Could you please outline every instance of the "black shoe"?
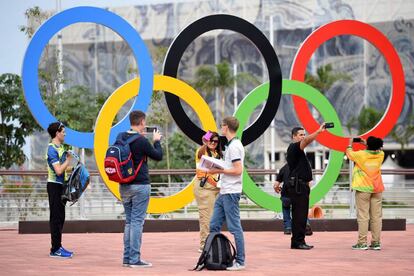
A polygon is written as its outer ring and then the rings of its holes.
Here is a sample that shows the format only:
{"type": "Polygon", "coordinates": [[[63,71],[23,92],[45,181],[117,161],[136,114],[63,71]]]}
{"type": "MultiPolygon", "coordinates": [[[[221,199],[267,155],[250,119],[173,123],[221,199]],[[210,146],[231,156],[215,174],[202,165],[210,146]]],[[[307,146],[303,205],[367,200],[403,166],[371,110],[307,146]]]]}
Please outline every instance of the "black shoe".
{"type": "Polygon", "coordinates": [[[284,232],[285,235],[291,235],[292,231],[291,233],[291,229],[285,229],[284,232]]]}
{"type": "Polygon", "coordinates": [[[313,248],[315,246],[305,244],[301,244],[299,245],[291,245],[291,249],[309,250],[313,248]]]}

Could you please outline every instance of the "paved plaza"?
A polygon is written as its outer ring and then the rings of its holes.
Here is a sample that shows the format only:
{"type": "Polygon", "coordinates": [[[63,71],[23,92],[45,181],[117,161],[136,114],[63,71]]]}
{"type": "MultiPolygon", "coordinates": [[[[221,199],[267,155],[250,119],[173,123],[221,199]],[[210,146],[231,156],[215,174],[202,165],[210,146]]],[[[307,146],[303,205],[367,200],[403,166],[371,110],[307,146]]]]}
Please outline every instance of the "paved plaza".
{"type": "Polygon", "coordinates": [[[357,232],[315,232],[313,236],[307,238],[307,242],[315,246],[313,250],[307,251],[293,250],[289,249],[290,241],[289,237],[280,232],[245,232],[246,252],[246,270],[237,272],[215,272],[211,271],[193,272],[188,270],[194,267],[199,255],[197,251],[198,239],[198,232],[143,233],[142,258],[153,263],[153,268],[139,269],[121,267],[122,241],[122,234],[118,233],[84,234],[64,234],[63,243],[66,248],[75,251],[74,259],[62,260],[48,257],[50,239],[48,234],[18,234],[16,230],[0,230],[0,274],[9,276],[14,275],[164,275],[202,274],[283,275],[414,275],[414,225],[407,225],[407,231],[383,231],[382,236],[383,249],[379,251],[354,251],[349,249],[356,239],[357,232]]]}

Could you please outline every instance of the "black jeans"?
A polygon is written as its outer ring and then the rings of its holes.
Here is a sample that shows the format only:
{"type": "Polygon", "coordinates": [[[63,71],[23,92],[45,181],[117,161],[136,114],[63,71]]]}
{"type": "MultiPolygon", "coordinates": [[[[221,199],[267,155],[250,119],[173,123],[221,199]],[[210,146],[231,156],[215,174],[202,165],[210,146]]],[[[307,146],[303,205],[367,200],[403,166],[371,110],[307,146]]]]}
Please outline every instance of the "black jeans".
{"type": "Polygon", "coordinates": [[[299,190],[293,187],[289,187],[288,192],[288,197],[290,198],[292,206],[292,231],[291,246],[297,246],[305,243],[305,236],[307,219],[308,215],[309,203],[309,199],[310,187],[306,184],[301,184],[300,190],[299,188],[300,193],[296,192],[299,190]]]}
{"type": "Polygon", "coordinates": [[[62,230],[64,225],[65,219],[65,203],[67,202],[62,202],[61,196],[63,191],[63,185],[55,183],[47,182],[47,188],[49,203],[50,215],[49,222],[51,237],[51,253],[56,252],[61,246],[62,234],[62,230]]]}

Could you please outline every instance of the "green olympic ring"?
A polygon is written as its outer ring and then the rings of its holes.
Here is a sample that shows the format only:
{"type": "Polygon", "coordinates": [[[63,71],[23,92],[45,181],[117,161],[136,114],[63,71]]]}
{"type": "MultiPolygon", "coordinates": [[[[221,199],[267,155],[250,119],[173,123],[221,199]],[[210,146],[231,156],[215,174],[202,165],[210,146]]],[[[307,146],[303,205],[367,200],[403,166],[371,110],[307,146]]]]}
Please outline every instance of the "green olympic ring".
{"type": "MultiPolygon", "coordinates": [[[[343,135],[342,125],[335,110],[326,97],[316,89],[302,82],[291,80],[283,80],[282,87],[282,94],[285,95],[287,94],[301,97],[309,101],[321,114],[324,120],[334,122],[335,127],[328,130],[335,135],[343,135]]],[[[328,165],[320,181],[311,189],[310,198],[310,207],[322,199],[334,184],[340,172],[343,163],[344,153],[330,149],[329,161],[328,165]]],[[[239,105],[234,115],[239,120],[240,124],[237,134],[241,139],[243,130],[255,108],[266,100],[269,89],[269,84],[265,83],[257,87],[248,94],[239,105]]],[[[280,198],[269,194],[262,190],[251,178],[246,170],[243,171],[243,191],[249,199],[259,206],[268,210],[281,212],[282,208],[280,198]]]]}

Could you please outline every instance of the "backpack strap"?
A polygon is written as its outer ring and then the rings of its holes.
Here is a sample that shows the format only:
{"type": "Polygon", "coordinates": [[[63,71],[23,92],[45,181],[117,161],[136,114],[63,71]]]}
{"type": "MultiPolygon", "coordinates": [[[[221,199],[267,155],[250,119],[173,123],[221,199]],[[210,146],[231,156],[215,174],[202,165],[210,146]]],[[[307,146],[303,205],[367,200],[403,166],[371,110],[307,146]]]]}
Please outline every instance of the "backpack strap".
{"type": "Polygon", "coordinates": [[[236,249],[232,242],[224,235],[223,235],[224,237],[228,242],[231,246],[232,252],[231,251],[231,256],[229,262],[230,263],[232,263],[235,258],[236,254],[236,249]]]}
{"type": "MultiPolygon", "coordinates": [[[[125,140],[125,143],[129,145],[140,138],[144,137],[141,134],[137,133],[129,137],[125,140]]],[[[146,158],[146,157],[144,154],[137,168],[134,173],[134,178],[135,178],[140,170],[141,167],[143,163],[146,158]]],[[[132,155],[132,152],[131,153],[132,155]]]]}
{"type": "Polygon", "coordinates": [[[205,262],[208,256],[207,256],[210,249],[212,245],[212,242],[215,237],[219,235],[223,235],[219,232],[211,232],[206,239],[205,243],[205,248],[204,246],[203,251],[196,265],[192,270],[193,271],[195,270],[200,271],[205,268],[205,262]],[[208,246],[207,248],[206,246],[207,244],[208,246]]]}
{"type": "Polygon", "coordinates": [[[134,134],[127,138],[127,139],[121,141],[124,142],[126,144],[130,144],[136,140],[142,137],[143,136],[138,133],[134,133],[134,134]]]}

